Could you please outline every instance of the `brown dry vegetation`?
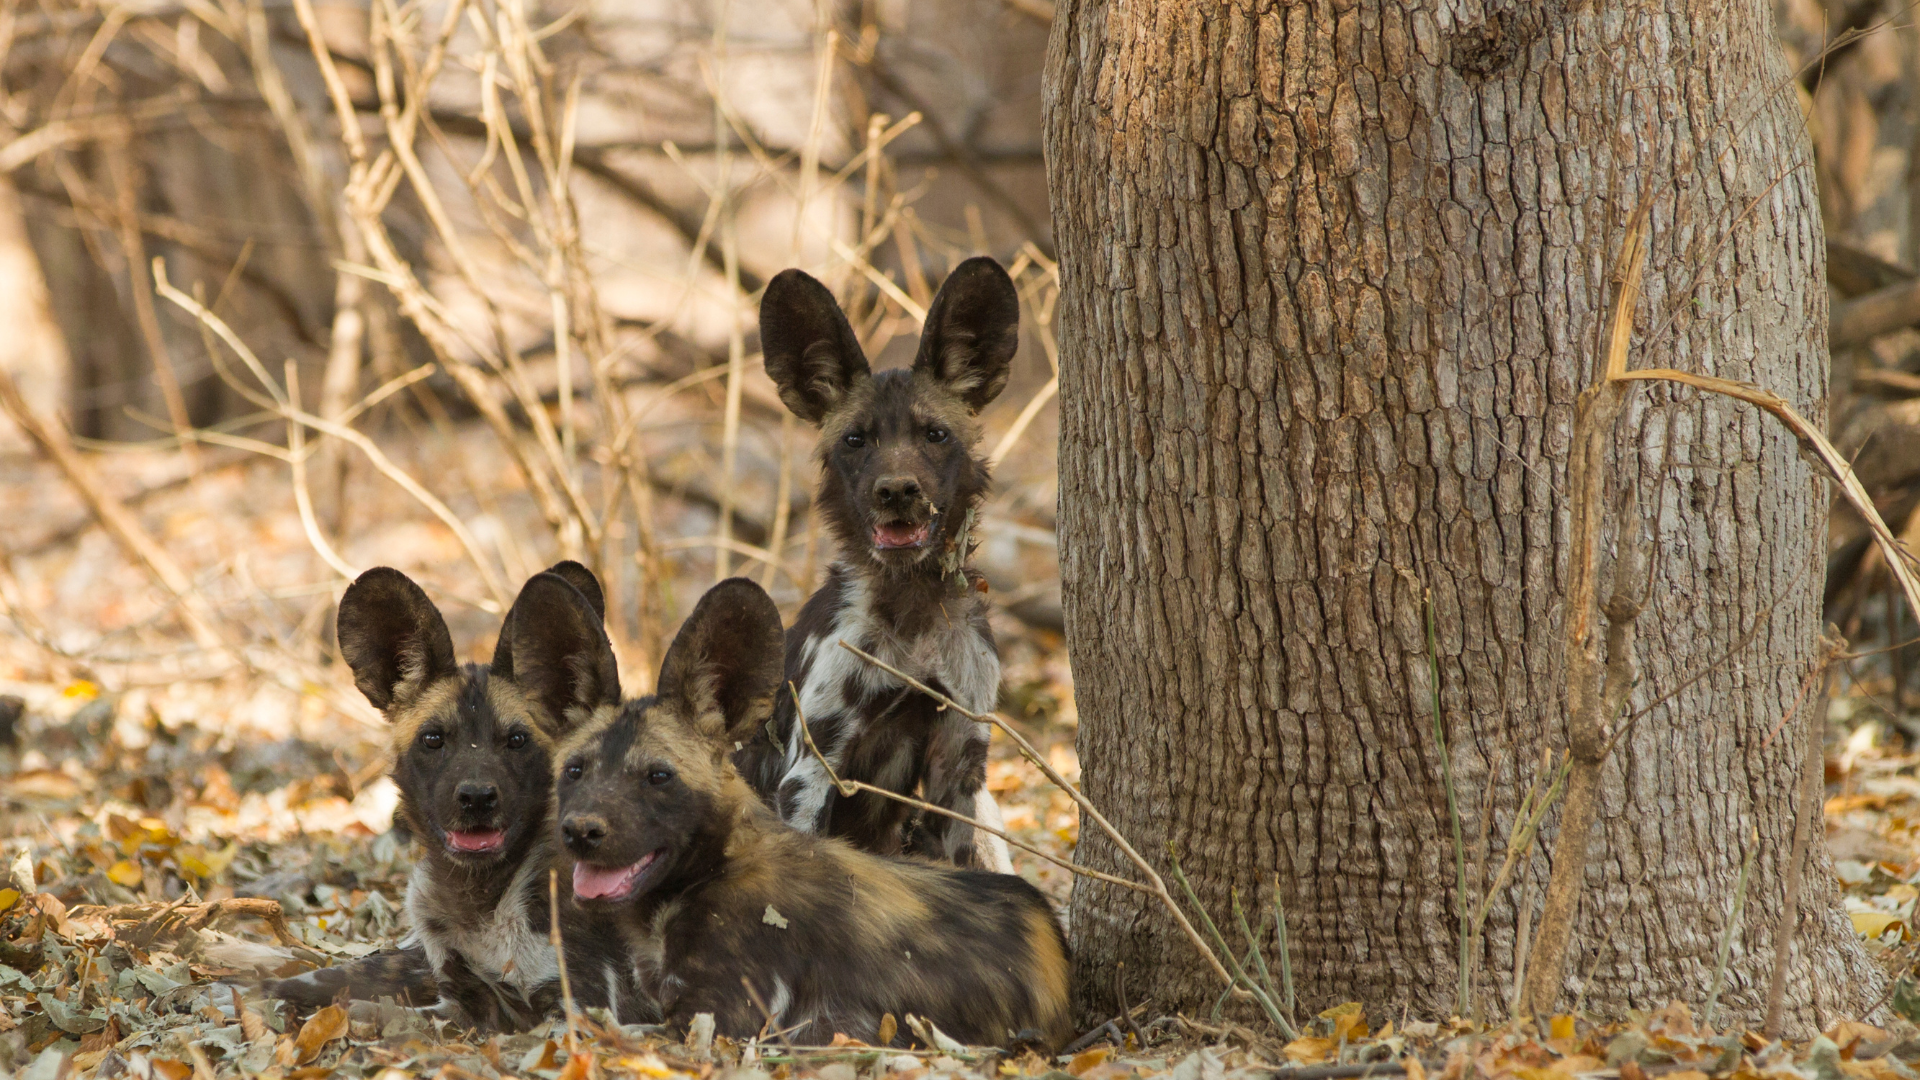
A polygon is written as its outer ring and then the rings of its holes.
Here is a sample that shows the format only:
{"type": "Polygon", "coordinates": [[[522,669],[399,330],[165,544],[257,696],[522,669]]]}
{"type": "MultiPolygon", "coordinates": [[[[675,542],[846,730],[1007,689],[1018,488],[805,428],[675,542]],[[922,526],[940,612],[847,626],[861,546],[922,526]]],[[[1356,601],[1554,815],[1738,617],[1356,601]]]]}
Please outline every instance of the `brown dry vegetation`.
{"type": "MultiPolygon", "coordinates": [[[[503,607],[524,578],[561,556],[586,560],[610,587],[609,619],[627,688],[639,692],[681,616],[716,577],[751,574],[792,614],[831,556],[808,515],[812,444],[761,374],[752,328],[759,285],[784,265],[803,265],[834,286],[879,362],[902,363],[945,269],[983,251],[1010,265],[1024,298],[1023,346],[1010,389],[985,416],[997,483],[980,529],[1005,667],[1002,709],[1067,780],[1076,779],[1074,689],[1061,641],[1054,512],[1055,270],[1038,158],[1038,71],[1049,5],[1033,0],[784,5],[289,4],[8,4],[0,14],[5,176],[0,199],[0,604],[0,814],[0,1071],[211,1078],[238,1072],[559,1076],[707,1074],[710,1050],[583,1021],[578,1054],[562,1026],[514,1039],[466,1040],[392,1009],[286,1018],[249,987],[257,974],[357,955],[395,939],[408,855],[392,835],[380,720],[354,690],[332,643],[332,605],[352,573],[385,563],[414,575],[447,613],[462,657],[487,656],[503,607]]],[[[1920,519],[1920,301],[1901,299],[1920,250],[1920,33],[1890,4],[1782,0],[1781,41],[1797,65],[1848,26],[1869,31],[1806,77],[1830,241],[1837,339],[1831,430],[1894,531],[1912,544],[1920,519]]],[[[1196,1080],[1275,1065],[1401,1059],[1409,1075],[1682,1071],[1911,1076],[1886,1032],[1840,1025],[1824,1046],[1721,1041],[1684,1006],[1619,1027],[1557,1020],[1535,1038],[1481,1036],[1472,1019],[1328,1013],[1283,1039],[1244,1004],[1209,1017],[1162,1017],[1147,1000],[1115,1027],[1121,1053],[1011,1064],[1094,1079],[1169,1071],[1196,1080]]],[[[1856,516],[1836,510],[1829,614],[1852,643],[1829,708],[1827,836],[1856,927],[1899,976],[1913,970],[1920,874],[1920,694],[1912,648],[1886,648],[1920,633],[1856,516]]],[[[1081,825],[1074,801],[998,738],[988,779],[1018,840],[1069,857],[1081,825]]],[[[976,1072],[996,1066],[976,1053],[790,1055],[775,1041],[717,1052],[764,1075],[976,1072]]],[[[1016,852],[1016,867],[1064,905],[1066,872],[1016,852]]]]}

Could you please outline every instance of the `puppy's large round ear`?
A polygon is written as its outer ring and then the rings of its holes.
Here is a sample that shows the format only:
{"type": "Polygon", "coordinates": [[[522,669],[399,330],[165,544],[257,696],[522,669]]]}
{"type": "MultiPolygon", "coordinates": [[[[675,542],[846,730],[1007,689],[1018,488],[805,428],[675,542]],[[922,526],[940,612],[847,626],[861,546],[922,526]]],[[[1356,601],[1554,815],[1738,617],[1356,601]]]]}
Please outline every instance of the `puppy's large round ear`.
{"type": "MultiPolygon", "coordinates": [[[[543,572],[561,577],[578,590],[593,610],[598,621],[604,626],[605,616],[605,603],[603,590],[596,576],[582,564],[571,560],[563,560],[543,572]]],[[[493,675],[510,679],[514,677],[512,638],[505,630],[504,624],[489,666],[493,675]]]]}
{"type": "Polygon", "coordinates": [[[834,296],[822,283],[797,268],[780,272],[766,287],[760,310],[759,327],[765,366],[784,403],[799,418],[816,425],[860,384],[870,378],[870,368],[858,340],[834,296]]]}
{"type": "Polygon", "coordinates": [[[491,670],[495,676],[510,679],[545,709],[562,731],[602,704],[618,704],[621,694],[616,663],[599,609],[560,573],[542,572],[528,581],[505,618],[491,670]]]}
{"type": "Polygon", "coordinates": [[[913,371],[926,374],[964,401],[970,413],[977,414],[997,397],[1009,379],[1010,363],[1018,347],[1019,297],[1011,278],[997,262],[987,257],[975,257],[962,262],[945,281],[929,309],[913,371]]]}
{"type": "Polygon", "coordinates": [[[596,576],[585,565],[572,560],[564,560],[548,568],[545,572],[555,574],[563,578],[576,588],[589,603],[604,624],[606,609],[604,591],[596,576]]]}
{"type": "Polygon", "coordinates": [[[730,743],[744,738],[768,720],[784,670],[784,640],[778,607],[760,586],[745,578],[730,578],[715,585],[704,595],[680,629],[662,664],[657,691],[661,699],[675,703],[704,735],[730,743]]]}
{"type": "Polygon", "coordinates": [[[385,712],[412,702],[431,682],[458,670],[451,639],[442,615],[420,587],[400,571],[385,566],[368,570],[350,585],[340,601],[336,625],[337,638],[343,657],[354,674],[355,684],[375,707],[385,712]]]}

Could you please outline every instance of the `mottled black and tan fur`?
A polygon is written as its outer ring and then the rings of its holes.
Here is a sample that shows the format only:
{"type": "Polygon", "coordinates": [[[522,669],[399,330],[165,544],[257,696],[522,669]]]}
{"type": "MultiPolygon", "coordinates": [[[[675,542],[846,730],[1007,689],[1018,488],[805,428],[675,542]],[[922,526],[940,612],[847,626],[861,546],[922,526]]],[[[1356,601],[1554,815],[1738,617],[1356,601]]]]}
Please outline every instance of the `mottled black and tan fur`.
{"type": "MultiPolygon", "coordinates": [[[[815,744],[837,774],[996,824],[999,812],[983,789],[989,728],[952,711],[836,645],[841,639],[881,658],[978,713],[995,708],[1000,662],[988,623],[983,578],[964,563],[971,552],[970,523],[990,484],[988,466],[975,452],[982,435],[976,416],[1003,389],[1018,341],[1019,302],[1011,279],[991,258],[963,262],[944,283],[929,310],[917,357],[910,369],[873,372],[841,308],[824,285],[798,270],[784,271],[767,286],[759,322],[767,370],[791,412],[819,427],[822,476],[816,504],[841,550],[825,584],[805,603],[785,641],[785,678],[795,684],[815,744]]],[[[956,863],[1010,870],[1004,843],[946,815],[914,815],[904,803],[868,792],[842,796],[802,736],[790,696],[782,695],[769,730],[751,732],[736,760],[742,773],[794,828],[841,837],[871,852],[920,854],[956,863]]]]}
{"type": "Polygon", "coordinates": [[[625,938],[634,986],[656,1003],[667,1024],[683,1027],[698,1013],[713,1013],[718,1033],[745,1038],[770,1023],[796,1042],[824,1044],[837,1032],[877,1042],[883,1016],[922,1015],[952,1037],[974,1044],[1004,1044],[1017,1036],[1060,1044],[1068,1038],[1067,944],[1042,894],[1018,877],[873,855],[837,838],[797,831],[781,821],[738,774],[729,753],[737,740],[766,722],[782,672],[780,616],[765,592],[746,579],[731,579],[710,589],[682,628],[663,662],[658,693],[597,714],[564,742],[556,785],[560,832],[573,864],[571,905],[602,913],[625,938]]]}
{"type": "Polygon", "coordinates": [[[557,1004],[557,965],[550,941],[548,878],[556,853],[551,814],[553,749],[567,729],[585,719],[592,703],[619,700],[618,677],[609,652],[601,663],[576,665],[584,641],[604,640],[602,593],[591,572],[568,561],[530,580],[506,618],[490,665],[458,664],[444,619],[417,584],[390,567],[367,571],[350,586],[340,603],[337,639],[358,687],[391,723],[392,775],[400,794],[397,816],[416,839],[416,861],[405,902],[413,930],[401,948],[276,983],[271,992],[302,1006],[318,1006],[342,994],[361,998],[393,996],[418,1003],[439,998],[441,1012],[472,1025],[513,1029],[536,1022],[557,1004]]]}

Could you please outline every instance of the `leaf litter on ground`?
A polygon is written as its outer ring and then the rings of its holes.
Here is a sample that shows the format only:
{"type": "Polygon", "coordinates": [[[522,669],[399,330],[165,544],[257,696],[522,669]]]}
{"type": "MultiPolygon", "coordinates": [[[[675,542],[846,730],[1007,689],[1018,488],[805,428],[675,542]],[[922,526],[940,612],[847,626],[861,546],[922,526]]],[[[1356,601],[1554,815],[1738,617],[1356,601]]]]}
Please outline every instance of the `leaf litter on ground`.
{"type": "MultiPolygon", "coordinates": [[[[321,687],[262,689],[258,680],[182,681],[108,692],[96,677],[0,646],[0,704],[10,715],[0,769],[0,1079],[215,1080],[242,1075],[308,1080],[337,1076],[374,1080],[713,1076],[750,1080],[1035,1076],[1055,1080],[1244,1080],[1265,1075],[1350,1076],[1359,1066],[1412,1080],[1486,1078],[1920,1080],[1904,1020],[1920,1020],[1920,987],[1910,977],[1920,944],[1920,760],[1856,732],[1829,754],[1827,821],[1837,872],[1855,928],[1898,978],[1888,1005],[1900,1032],[1844,1021],[1812,1041],[1784,1043],[1708,1030],[1681,1004],[1612,1025],[1556,1016],[1545,1030],[1412,1020],[1372,1023],[1358,1004],[1328,1010],[1288,1042],[1237,1022],[1154,1016],[1148,1007],[1059,1058],[958,1047],[917,1016],[896,1021],[932,1049],[908,1052],[870,1047],[842,1036],[823,1048],[790,1048],[774,1037],[737,1043],[700,1030],[681,1043],[646,1025],[617,1025],[604,1015],[577,1016],[573,1035],[558,1021],[515,1035],[476,1035],[393,1003],[357,1002],[297,1016],[259,993],[260,980],[367,954],[400,938],[409,842],[391,823],[395,792],[384,778],[380,728],[341,722],[321,687]]],[[[1072,678],[1058,635],[995,626],[1003,642],[1004,712],[1028,727],[1055,770],[1077,782],[1072,678]]],[[[1011,834],[1064,858],[1077,845],[1079,820],[1071,799],[996,741],[987,779],[1011,834]]],[[[1072,878],[1040,860],[1016,858],[1020,870],[1064,910],[1072,878]]],[[[301,544],[297,528],[258,532],[258,566],[301,544]]],[[[87,596],[128,596],[134,588],[123,567],[114,587],[88,586],[87,596]]],[[[79,622],[109,625],[112,618],[68,610],[79,622]]]]}
{"type": "MultiPolygon", "coordinates": [[[[1556,1016],[1542,1035],[1523,1028],[1389,1021],[1373,1027],[1357,1002],[1325,1011],[1295,1039],[1284,1043],[1237,1023],[1159,1017],[1106,1037],[1061,1058],[960,1047],[919,1017],[902,1018],[927,1051],[873,1048],[841,1035],[827,1048],[790,1048],[778,1040],[670,1039],[650,1025],[616,1025],[604,1014],[576,1016],[574,1046],[560,1021],[512,1036],[466,1033],[418,1009],[361,1001],[298,1016],[259,993],[259,981],[366,954],[399,939],[409,852],[391,824],[391,803],[368,797],[376,782],[351,775],[336,752],[292,739],[267,748],[216,738],[190,724],[153,728],[141,749],[125,745],[114,711],[83,690],[40,699],[67,703],[68,714],[29,716],[39,755],[0,788],[14,821],[0,901],[0,1073],[41,1080],[81,1077],[192,1080],[254,1075],[300,1080],[337,1076],[379,1080],[710,1076],[719,1069],[740,1080],[1043,1076],[1055,1080],[1240,1080],[1297,1070],[1305,1077],[1362,1064],[1417,1080],[1614,1078],[1832,1080],[1920,1080],[1920,1043],[1863,1023],[1842,1022],[1808,1043],[1772,1043],[1748,1033],[1714,1033],[1680,1003],[1629,1022],[1605,1025],[1556,1016]]],[[[1836,865],[1857,930],[1887,961],[1911,967],[1920,852],[1920,759],[1855,740],[1830,759],[1829,827],[1841,856],[1836,865]]],[[[1068,853],[1078,827],[1030,765],[997,758],[989,782],[1018,835],[1068,853]]],[[[1920,990],[1903,980],[1889,1007],[1920,1017],[1920,990]]],[[[1078,774],[1068,743],[1048,751],[1063,773],[1078,774]]],[[[1046,882],[1057,903],[1065,882],[1046,882]]]]}

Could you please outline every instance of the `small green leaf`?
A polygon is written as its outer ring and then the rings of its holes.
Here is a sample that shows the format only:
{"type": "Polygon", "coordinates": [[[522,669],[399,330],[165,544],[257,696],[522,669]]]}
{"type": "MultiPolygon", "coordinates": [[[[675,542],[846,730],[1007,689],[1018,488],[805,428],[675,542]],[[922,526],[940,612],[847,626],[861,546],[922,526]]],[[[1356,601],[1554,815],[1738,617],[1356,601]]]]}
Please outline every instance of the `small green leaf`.
{"type": "Polygon", "coordinates": [[[1903,977],[1896,983],[1890,1003],[1894,1012],[1910,1021],[1920,1023],[1920,987],[1911,978],[1903,977]]]}

